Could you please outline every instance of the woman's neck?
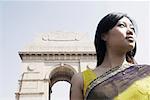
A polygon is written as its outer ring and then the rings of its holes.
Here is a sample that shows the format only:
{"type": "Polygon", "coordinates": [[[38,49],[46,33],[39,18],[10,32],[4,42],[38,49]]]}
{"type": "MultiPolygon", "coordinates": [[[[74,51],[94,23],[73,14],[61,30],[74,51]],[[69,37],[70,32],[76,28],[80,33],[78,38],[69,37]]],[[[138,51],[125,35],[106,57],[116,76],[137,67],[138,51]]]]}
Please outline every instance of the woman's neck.
{"type": "Polygon", "coordinates": [[[100,65],[103,67],[109,67],[114,68],[112,67],[120,66],[124,63],[128,63],[126,61],[126,57],[125,53],[112,52],[111,50],[109,51],[107,51],[104,58],[103,63],[100,65]]]}

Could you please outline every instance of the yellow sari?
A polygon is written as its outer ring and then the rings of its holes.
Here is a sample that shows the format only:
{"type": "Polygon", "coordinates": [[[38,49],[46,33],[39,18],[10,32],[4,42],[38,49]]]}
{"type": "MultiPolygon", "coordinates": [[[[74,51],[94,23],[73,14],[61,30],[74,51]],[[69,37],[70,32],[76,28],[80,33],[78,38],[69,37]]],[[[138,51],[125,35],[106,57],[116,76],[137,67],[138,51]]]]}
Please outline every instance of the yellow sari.
{"type": "Polygon", "coordinates": [[[84,100],[150,100],[150,66],[148,65],[136,65],[120,70],[116,70],[103,76],[104,77],[97,77],[95,73],[91,70],[89,69],[83,72],[84,86],[84,100]],[[99,89],[96,89],[97,88],[99,89]]]}

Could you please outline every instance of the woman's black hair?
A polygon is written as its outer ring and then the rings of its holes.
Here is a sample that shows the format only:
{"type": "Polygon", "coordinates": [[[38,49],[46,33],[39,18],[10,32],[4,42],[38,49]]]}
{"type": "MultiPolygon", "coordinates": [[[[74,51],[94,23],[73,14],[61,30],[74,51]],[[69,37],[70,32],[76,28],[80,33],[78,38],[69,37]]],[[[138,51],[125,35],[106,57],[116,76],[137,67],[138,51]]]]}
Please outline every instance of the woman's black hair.
{"type": "MultiPolygon", "coordinates": [[[[95,36],[95,40],[94,42],[96,50],[97,58],[97,66],[101,65],[104,59],[106,51],[106,44],[104,40],[102,40],[102,36],[101,38],[102,34],[103,34],[107,32],[113,28],[121,18],[126,17],[131,21],[134,26],[135,26],[135,22],[134,24],[133,21],[130,17],[123,13],[109,13],[109,14],[102,18],[97,27],[96,33],[95,36]]],[[[131,63],[137,63],[135,62],[133,57],[135,56],[136,50],[136,43],[134,48],[135,49],[133,49],[130,51],[126,53],[126,60],[131,63]]]]}

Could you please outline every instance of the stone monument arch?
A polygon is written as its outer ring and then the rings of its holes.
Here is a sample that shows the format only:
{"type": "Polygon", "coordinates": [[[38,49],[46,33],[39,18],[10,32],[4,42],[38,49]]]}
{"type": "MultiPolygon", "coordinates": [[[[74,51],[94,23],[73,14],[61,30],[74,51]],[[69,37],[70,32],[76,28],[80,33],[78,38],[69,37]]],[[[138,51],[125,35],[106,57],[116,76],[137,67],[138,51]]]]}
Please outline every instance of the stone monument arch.
{"type": "Polygon", "coordinates": [[[50,81],[50,85],[53,86],[53,84],[54,84],[58,81],[66,81],[70,83],[72,76],[76,73],[78,72],[71,66],[66,64],[64,64],[62,65],[61,63],[59,67],[57,67],[51,71],[49,77],[50,81]]]}
{"type": "MultiPolygon", "coordinates": [[[[93,43],[88,36],[88,34],[81,33],[67,32],[52,32],[50,33],[43,33],[38,36],[30,43],[21,50],[19,52],[20,57],[22,61],[21,64],[22,69],[21,73],[21,77],[19,80],[19,84],[18,89],[16,93],[16,100],[51,100],[51,89],[54,84],[59,81],[66,81],[70,83],[72,76],[76,73],[81,72],[87,69],[88,68],[94,68],[96,65],[96,57],[95,48],[93,43]]],[[[63,100],[63,98],[60,99],[63,100]]]]}

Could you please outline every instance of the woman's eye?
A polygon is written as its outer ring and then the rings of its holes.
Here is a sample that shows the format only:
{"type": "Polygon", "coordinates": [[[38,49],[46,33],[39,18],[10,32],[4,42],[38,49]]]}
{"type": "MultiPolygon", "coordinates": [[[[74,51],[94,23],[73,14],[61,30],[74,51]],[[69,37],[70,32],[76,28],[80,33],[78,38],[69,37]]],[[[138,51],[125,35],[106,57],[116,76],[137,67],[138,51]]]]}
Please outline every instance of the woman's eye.
{"type": "Polygon", "coordinates": [[[135,32],[135,28],[133,27],[130,28],[135,32]]]}
{"type": "Polygon", "coordinates": [[[125,25],[123,24],[118,24],[119,27],[125,27],[125,25]]]}

